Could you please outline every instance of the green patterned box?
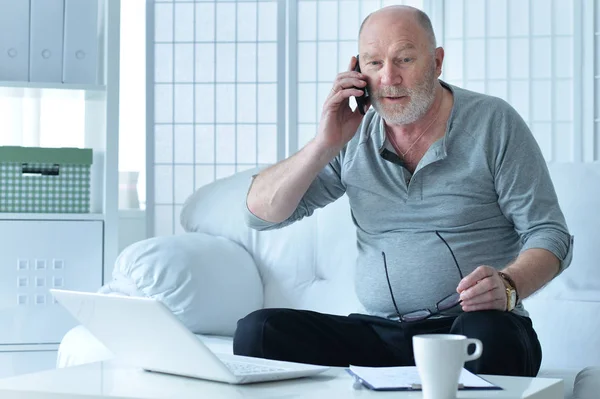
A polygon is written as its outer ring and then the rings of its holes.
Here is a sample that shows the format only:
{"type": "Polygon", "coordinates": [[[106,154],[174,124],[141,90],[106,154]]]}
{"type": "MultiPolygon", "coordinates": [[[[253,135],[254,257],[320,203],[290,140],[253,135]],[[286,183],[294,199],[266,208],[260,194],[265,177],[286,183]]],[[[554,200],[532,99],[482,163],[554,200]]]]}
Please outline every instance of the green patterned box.
{"type": "Polygon", "coordinates": [[[19,213],[90,213],[90,177],[93,154],[92,149],[66,148],[44,148],[32,147],[0,146],[0,212],[19,213]]]}

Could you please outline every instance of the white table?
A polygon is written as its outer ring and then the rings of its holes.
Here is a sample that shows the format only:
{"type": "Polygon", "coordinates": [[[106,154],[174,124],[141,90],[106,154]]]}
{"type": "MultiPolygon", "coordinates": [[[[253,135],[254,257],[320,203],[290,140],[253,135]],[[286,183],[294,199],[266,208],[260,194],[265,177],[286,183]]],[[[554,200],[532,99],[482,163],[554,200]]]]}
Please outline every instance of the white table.
{"type": "MultiPolygon", "coordinates": [[[[124,399],[135,398],[152,399],[175,398],[181,399],[192,398],[230,399],[239,398],[358,398],[391,398],[414,399],[421,398],[420,392],[376,392],[365,388],[357,389],[352,388],[353,379],[342,369],[333,369],[316,377],[239,386],[148,372],[111,361],[24,375],[0,380],[0,398],[5,399],[70,399],[115,398],[124,399]]],[[[528,399],[563,399],[563,384],[561,379],[511,377],[499,376],[483,376],[488,380],[505,389],[492,391],[460,391],[457,398],[528,399]]]]}

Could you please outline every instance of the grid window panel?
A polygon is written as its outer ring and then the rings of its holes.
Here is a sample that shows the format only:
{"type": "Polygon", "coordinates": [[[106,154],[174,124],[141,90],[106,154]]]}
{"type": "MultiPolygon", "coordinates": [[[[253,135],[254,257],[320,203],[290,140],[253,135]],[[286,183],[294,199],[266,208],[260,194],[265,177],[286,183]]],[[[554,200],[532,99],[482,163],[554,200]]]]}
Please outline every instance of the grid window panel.
{"type": "Polygon", "coordinates": [[[554,160],[557,162],[572,162],[572,158],[569,154],[573,152],[574,148],[572,123],[556,122],[554,129],[554,144],[553,142],[554,150],[554,160]]]}
{"type": "Polygon", "coordinates": [[[165,4],[155,3],[155,19],[154,23],[155,41],[160,42],[172,42],[173,40],[174,21],[173,14],[173,4],[165,4]]]}
{"type": "Polygon", "coordinates": [[[157,236],[161,236],[172,235],[174,231],[175,226],[174,207],[173,205],[168,205],[156,204],[154,207],[154,234],[157,236]]]}
{"type": "Polygon", "coordinates": [[[193,171],[194,165],[193,164],[189,165],[175,165],[174,170],[174,204],[183,204],[188,197],[193,193],[194,181],[194,175],[193,171]]]}
{"type": "Polygon", "coordinates": [[[269,2],[263,2],[259,3],[258,22],[258,37],[257,37],[259,41],[277,41],[277,3],[273,1],[269,2]]]}
{"type": "Polygon", "coordinates": [[[192,83],[194,80],[194,45],[190,43],[191,44],[175,44],[175,59],[174,63],[175,65],[174,78],[175,82],[182,83],[192,83]]]}
{"type": "Polygon", "coordinates": [[[155,179],[154,183],[155,189],[155,200],[156,204],[172,204],[174,199],[173,196],[173,165],[164,165],[156,164],[154,172],[155,179]]]}
{"type": "Polygon", "coordinates": [[[277,64],[275,61],[277,58],[277,47],[276,43],[258,43],[257,63],[256,67],[257,71],[257,80],[260,82],[272,82],[276,81],[277,71],[277,64]]]}
{"type": "Polygon", "coordinates": [[[174,63],[173,50],[173,44],[155,44],[155,82],[173,82],[173,68],[174,63]]]}
{"type": "Polygon", "coordinates": [[[299,42],[298,45],[298,58],[300,63],[302,67],[298,69],[298,82],[315,82],[317,79],[317,65],[313,62],[310,61],[314,59],[317,50],[317,46],[316,42],[299,42]]]}
{"type": "Polygon", "coordinates": [[[236,129],[235,125],[216,125],[216,165],[223,164],[235,163],[236,153],[236,129]]]}
{"type": "Polygon", "coordinates": [[[236,82],[253,82],[256,80],[257,72],[257,43],[237,43],[237,71],[236,82]]]}
{"type": "MultiPolygon", "coordinates": [[[[560,35],[566,35],[568,36],[573,34],[573,22],[574,4],[574,0],[562,0],[558,1],[553,1],[553,22],[554,30],[555,34],[560,35]]],[[[580,1],[582,0],[575,0],[580,1]]]]}
{"type": "Polygon", "coordinates": [[[487,54],[488,75],[490,80],[501,79],[506,79],[507,75],[507,65],[506,61],[507,57],[507,39],[501,38],[503,39],[489,39],[487,43],[488,51],[484,51],[484,54],[487,54]]]}
{"type": "Polygon", "coordinates": [[[252,124],[247,125],[238,125],[237,128],[236,153],[237,151],[236,162],[238,164],[257,164],[257,152],[258,142],[257,131],[262,127],[252,124]]]}
{"type": "Polygon", "coordinates": [[[236,44],[232,43],[216,43],[216,81],[219,82],[234,82],[236,74],[236,44]]]}
{"type": "Polygon", "coordinates": [[[195,53],[194,57],[195,59],[193,64],[195,69],[194,82],[214,82],[215,76],[215,45],[211,43],[200,43],[195,45],[195,53]]]}
{"type": "Polygon", "coordinates": [[[462,0],[446,0],[444,9],[445,25],[445,29],[444,34],[446,39],[459,38],[463,39],[464,31],[464,25],[463,21],[464,17],[463,2],[462,0]]]}
{"type": "MultiPolygon", "coordinates": [[[[358,53],[358,31],[363,20],[372,12],[389,5],[411,5],[423,9],[423,1],[342,0],[299,0],[297,4],[297,81],[289,83],[294,86],[291,95],[296,96],[297,107],[293,112],[296,119],[296,125],[290,128],[295,131],[291,136],[288,151],[291,155],[302,147],[315,136],[323,105],[331,90],[333,82],[339,73],[347,70],[351,57],[358,53]]],[[[355,104],[352,98],[349,103],[355,104]]]]}
{"type": "Polygon", "coordinates": [[[465,0],[463,8],[465,12],[464,19],[466,24],[465,27],[465,34],[467,38],[480,38],[486,36],[485,28],[486,18],[485,14],[486,12],[485,5],[486,5],[484,1],[476,0],[465,0]]]}
{"type": "Polygon", "coordinates": [[[554,116],[557,121],[573,121],[573,88],[570,80],[557,80],[554,85],[554,89],[553,98],[555,99],[554,104],[554,116]]]}
{"type": "Polygon", "coordinates": [[[173,85],[161,84],[156,84],[155,87],[155,107],[154,115],[156,123],[173,123],[173,85]]]}
{"type": "Polygon", "coordinates": [[[190,164],[194,162],[194,132],[193,125],[176,125],[174,129],[173,145],[174,149],[174,164],[190,164]]]}
{"type": "Polygon", "coordinates": [[[317,20],[318,22],[318,41],[334,40],[334,41],[338,39],[338,1],[323,0],[318,2],[317,20]]]}
{"type": "Polygon", "coordinates": [[[194,7],[193,3],[187,3],[183,4],[175,4],[175,25],[174,36],[176,42],[190,42],[194,40],[194,7]]]}
{"type": "MultiPolygon", "coordinates": [[[[532,21],[532,27],[531,33],[535,36],[542,35],[544,36],[551,35],[552,26],[551,26],[553,10],[548,0],[529,0],[530,4],[530,9],[532,21]]],[[[551,1],[555,2],[556,0],[551,1]]]]}
{"type": "Polygon", "coordinates": [[[240,42],[248,41],[250,38],[254,38],[256,36],[257,28],[257,18],[258,12],[256,3],[243,3],[241,2],[237,4],[238,10],[238,15],[244,18],[238,18],[237,33],[237,41],[240,42]]]}
{"type": "Polygon", "coordinates": [[[232,42],[236,40],[236,4],[232,3],[216,2],[216,38],[217,42],[232,42]]]}
{"type": "Polygon", "coordinates": [[[237,87],[237,123],[257,123],[257,84],[239,84],[237,87]]]}
{"type": "Polygon", "coordinates": [[[153,213],[155,234],[176,234],[180,232],[179,217],[181,206],[189,195],[202,186],[241,170],[277,161],[280,138],[278,115],[278,104],[282,102],[279,79],[281,61],[278,52],[278,42],[286,39],[277,37],[280,0],[245,1],[183,1],[155,4],[153,45],[154,49],[154,115],[153,200],[148,203],[148,211],[153,213]]]}
{"type": "Polygon", "coordinates": [[[555,40],[555,44],[553,54],[553,64],[555,67],[555,78],[573,78],[573,49],[572,38],[566,37],[557,37],[555,40]]]}
{"type": "Polygon", "coordinates": [[[193,107],[194,101],[194,86],[187,84],[176,84],[174,87],[174,119],[175,123],[192,123],[194,119],[194,111],[193,107]]]}
{"type": "Polygon", "coordinates": [[[216,119],[217,123],[235,123],[235,113],[231,111],[235,110],[235,102],[236,88],[234,84],[217,84],[215,88],[216,92],[216,119]]]}
{"type": "Polygon", "coordinates": [[[173,130],[174,126],[169,124],[170,125],[156,125],[154,133],[155,144],[154,146],[155,150],[154,159],[156,163],[173,163],[173,130]]]}
{"type": "Polygon", "coordinates": [[[195,42],[212,42],[215,38],[215,6],[214,1],[210,3],[201,3],[195,5],[195,42]]]}
{"type": "Polygon", "coordinates": [[[574,131],[573,92],[574,88],[573,69],[576,61],[573,55],[575,43],[573,31],[574,2],[557,0],[452,0],[452,11],[444,4],[444,46],[446,50],[442,79],[471,90],[496,96],[507,100],[525,120],[534,134],[547,161],[572,160],[576,153],[574,131]],[[456,56],[461,56],[462,62],[457,61],[456,56]]]}
{"type": "Polygon", "coordinates": [[[463,41],[458,39],[448,39],[445,44],[445,53],[443,65],[443,72],[445,78],[452,81],[456,81],[462,79],[463,73],[463,41]]]}
{"type": "Polygon", "coordinates": [[[276,125],[264,125],[260,126],[258,133],[257,160],[259,164],[269,164],[273,163],[277,161],[277,132],[276,125]]]}
{"type": "Polygon", "coordinates": [[[342,71],[347,70],[350,63],[351,57],[355,53],[357,53],[358,43],[357,39],[352,41],[344,41],[339,43],[338,48],[338,58],[337,56],[338,64],[337,71],[342,71]]]}
{"type": "Polygon", "coordinates": [[[257,113],[259,123],[277,123],[277,84],[262,84],[262,83],[258,85],[258,103],[257,101],[258,115],[257,113]]]}
{"type": "Polygon", "coordinates": [[[195,162],[198,164],[213,164],[215,161],[215,128],[213,124],[208,124],[204,125],[195,125],[195,162]]]}
{"type": "Polygon", "coordinates": [[[508,7],[507,13],[509,17],[508,31],[510,36],[529,36],[529,30],[530,12],[529,1],[525,0],[510,0],[504,5],[508,7]]]}
{"type": "Polygon", "coordinates": [[[551,61],[552,45],[550,38],[533,38],[531,44],[531,55],[533,78],[550,78],[552,74],[552,65],[551,61]]]}
{"type": "Polygon", "coordinates": [[[306,41],[311,40],[313,41],[317,39],[317,19],[315,18],[317,14],[317,1],[299,1],[298,6],[298,41],[306,41]]]}
{"type": "Polygon", "coordinates": [[[359,0],[351,0],[343,3],[343,7],[339,7],[338,17],[341,22],[338,22],[339,36],[339,40],[356,40],[361,21],[359,17],[359,0]]]}
{"type": "Polygon", "coordinates": [[[195,92],[194,102],[195,108],[195,123],[213,123],[215,120],[215,99],[216,97],[214,84],[195,84],[194,88],[195,92]]]}
{"type": "Polygon", "coordinates": [[[506,37],[508,34],[507,29],[508,25],[507,20],[507,13],[506,0],[487,0],[487,6],[489,9],[489,15],[494,17],[492,17],[487,20],[488,28],[488,33],[490,37],[506,37]]]}

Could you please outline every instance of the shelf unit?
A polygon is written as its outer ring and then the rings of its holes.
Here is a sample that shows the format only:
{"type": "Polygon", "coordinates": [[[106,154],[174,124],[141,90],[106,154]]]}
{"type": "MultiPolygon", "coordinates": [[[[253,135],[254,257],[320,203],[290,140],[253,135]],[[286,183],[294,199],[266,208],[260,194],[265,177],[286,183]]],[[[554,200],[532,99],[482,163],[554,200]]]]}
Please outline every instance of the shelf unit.
{"type": "MultiPolygon", "coordinates": [[[[28,321],[19,328],[27,335],[26,329],[40,331],[39,323],[46,323],[49,329],[53,322],[64,322],[63,315],[56,313],[51,297],[46,292],[44,302],[49,312],[45,315],[35,301],[65,272],[65,280],[83,277],[85,289],[96,289],[100,286],[92,287],[85,273],[89,273],[100,285],[111,279],[113,266],[118,254],[119,215],[118,206],[118,158],[119,124],[120,16],[121,0],[99,0],[101,13],[99,17],[99,84],[74,84],[12,81],[0,80],[0,95],[4,96],[37,99],[67,96],[76,96],[84,100],[84,128],[83,147],[93,149],[93,160],[91,178],[91,212],[86,214],[16,213],[0,213],[0,233],[9,238],[13,227],[20,231],[27,231],[23,226],[39,226],[40,231],[54,231],[47,226],[56,226],[59,237],[48,237],[48,243],[40,242],[38,230],[34,231],[30,239],[32,247],[39,246],[39,253],[50,254],[37,256],[44,262],[49,262],[42,274],[36,267],[37,258],[30,257],[30,266],[17,275],[25,285],[23,293],[30,297],[23,315],[0,323],[24,323],[26,316],[28,321]],[[56,242],[57,247],[65,248],[65,240],[80,239],[84,247],[101,248],[89,254],[89,268],[81,269],[88,266],[86,259],[88,253],[77,247],[73,256],[65,255],[65,264],[79,263],[79,270],[56,270],[49,265],[55,261],[51,241],[56,242]],[[37,285],[43,277],[45,286],[37,285]],[[84,232],[82,237],[77,237],[78,232],[84,232]]],[[[20,343],[10,342],[10,339],[0,342],[0,376],[4,377],[18,373],[36,371],[53,365],[51,360],[61,340],[24,340],[20,343]]],[[[14,264],[16,255],[19,259],[27,257],[27,244],[14,239],[19,249],[9,248],[12,254],[2,258],[8,273],[3,284],[13,292],[16,279],[14,264]]],[[[3,296],[0,292],[0,299],[10,305],[13,294],[3,296]]],[[[53,337],[59,337],[58,330],[54,329],[53,337]]],[[[79,246],[76,240],[74,248],[79,246]]]]}
{"type": "Polygon", "coordinates": [[[95,91],[102,92],[106,91],[106,85],[93,85],[79,84],[57,83],[29,82],[7,81],[0,81],[0,87],[5,88],[41,89],[71,90],[91,91],[95,91]]]}

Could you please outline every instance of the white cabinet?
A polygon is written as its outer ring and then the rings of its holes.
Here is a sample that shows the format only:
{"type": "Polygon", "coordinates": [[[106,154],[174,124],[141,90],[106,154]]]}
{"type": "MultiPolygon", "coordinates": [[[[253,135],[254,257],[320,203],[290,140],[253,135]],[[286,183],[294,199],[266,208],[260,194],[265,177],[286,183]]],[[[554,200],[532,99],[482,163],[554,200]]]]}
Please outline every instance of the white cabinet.
{"type": "Polygon", "coordinates": [[[102,283],[102,241],[103,221],[19,220],[0,220],[0,240],[3,248],[0,254],[0,323],[4,328],[0,329],[0,342],[4,345],[42,344],[59,343],[66,332],[76,325],[75,321],[51,296],[49,289],[54,288],[96,292],[102,283]]]}

